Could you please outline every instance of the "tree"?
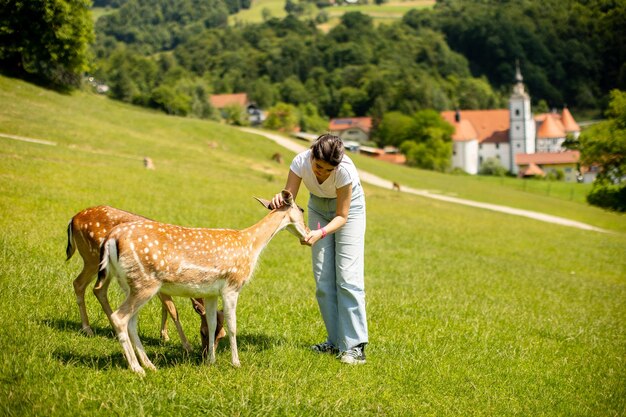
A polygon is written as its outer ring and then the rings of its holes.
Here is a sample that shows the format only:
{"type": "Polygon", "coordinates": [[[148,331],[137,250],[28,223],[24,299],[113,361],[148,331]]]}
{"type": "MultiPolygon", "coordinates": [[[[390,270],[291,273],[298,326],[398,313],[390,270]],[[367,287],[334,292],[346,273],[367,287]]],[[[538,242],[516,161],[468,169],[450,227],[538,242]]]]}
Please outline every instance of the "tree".
{"type": "Polygon", "coordinates": [[[287,103],[280,102],[268,110],[268,116],[264,123],[264,126],[269,129],[289,132],[293,131],[298,127],[299,117],[296,107],[287,103]]]}
{"type": "Polygon", "coordinates": [[[587,198],[589,203],[617,211],[626,211],[626,91],[612,90],[610,94],[611,100],[606,114],[609,119],[597,124],[582,132],[577,141],[568,140],[568,147],[577,149],[581,152],[580,164],[587,166],[597,165],[599,169],[592,191],[587,198]]]}
{"type": "Polygon", "coordinates": [[[87,0],[0,0],[0,68],[21,77],[31,77],[38,81],[62,88],[77,87],[80,83],[82,75],[88,68],[89,55],[88,46],[93,40],[93,25],[89,9],[91,2],[87,0]]]}
{"type": "Polygon", "coordinates": [[[406,156],[408,165],[416,166],[421,168],[439,171],[445,171],[450,165],[452,153],[452,135],[454,131],[453,126],[448,123],[434,110],[422,110],[414,114],[413,121],[408,134],[410,139],[403,142],[400,146],[400,150],[406,156]]]}

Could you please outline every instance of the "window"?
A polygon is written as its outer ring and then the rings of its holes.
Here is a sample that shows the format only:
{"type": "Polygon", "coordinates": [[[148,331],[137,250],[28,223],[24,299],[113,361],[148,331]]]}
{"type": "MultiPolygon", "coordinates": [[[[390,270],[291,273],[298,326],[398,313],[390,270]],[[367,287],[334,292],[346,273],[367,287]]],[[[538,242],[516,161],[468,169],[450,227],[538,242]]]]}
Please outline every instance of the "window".
{"type": "Polygon", "coordinates": [[[495,145],[496,149],[499,149],[499,143],[496,143],[495,145]]]}
{"type": "Polygon", "coordinates": [[[519,109],[516,109],[515,112],[515,116],[519,116],[520,114],[520,113],[519,109]]]}

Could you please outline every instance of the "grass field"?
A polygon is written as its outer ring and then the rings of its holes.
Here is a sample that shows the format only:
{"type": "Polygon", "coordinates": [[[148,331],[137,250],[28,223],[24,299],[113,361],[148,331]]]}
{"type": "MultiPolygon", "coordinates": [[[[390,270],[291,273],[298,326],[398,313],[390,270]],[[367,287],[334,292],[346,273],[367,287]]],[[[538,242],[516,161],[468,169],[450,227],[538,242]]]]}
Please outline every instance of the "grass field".
{"type": "MultiPolygon", "coordinates": [[[[319,27],[326,31],[337,24],[341,16],[347,12],[359,11],[372,17],[375,24],[389,22],[395,20],[401,19],[403,15],[411,9],[431,7],[436,3],[432,0],[406,0],[404,1],[392,1],[379,5],[371,4],[367,5],[347,4],[341,6],[331,7],[320,9],[314,6],[306,10],[306,17],[313,19],[321,10],[325,10],[329,18],[328,22],[320,25],[319,27]]],[[[263,9],[267,10],[271,17],[282,18],[287,14],[284,9],[285,5],[285,0],[253,0],[251,7],[236,14],[229,17],[230,24],[237,22],[242,23],[259,23],[263,21],[263,9]]]]}
{"type": "MultiPolygon", "coordinates": [[[[160,304],[152,300],[140,314],[140,334],[148,353],[159,370],[141,379],[127,369],[121,350],[94,296],[86,298],[96,337],[80,335],[80,321],[71,283],[81,267],[77,258],[65,263],[66,226],[70,216],[89,205],[108,204],[171,223],[193,226],[244,228],[258,221],[266,212],[251,196],[269,197],[283,186],[287,166],[274,164],[269,157],[279,150],[287,161],[293,155],[265,139],[217,123],[163,116],[88,94],[61,95],[0,76],[0,133],[43,139],[57,143],[52,146],[0,138],[0,293],[3,297],[0,320],[0,415],[41,415],[175,415],[256,416],[260,415],[511,416],[624,416],[626,412],[626,244],[623,218],[559,196],[539,195],[496,183],[427,173],[355,157],[358,166],[384,178],[462,196],[477,195],[501,204],[511,201],[552,212],[578,213],[617,232],[612,234],[589,232],[426,199],[367,186],[368,224],[366,239],[366,282],[370,335],[367,365],[346,367],[331,357],[312,354],[307,347],[323,339],[324,332],[315,301],[308,249],[288,233],[280,233],[264,251],[253,281],[242,291],[238,309],[240,369],[230,367],[227,344],[220,346],[215,367],[201,363],[197,319],[186,299],[177,300],[183,326],[196,351],[186,356],[174,333],[169,343],[159,342],[160,304]],[[151,156],[157,169],[151,172],[142,168],[142,156],[151,156]]],[[[122,300],[116,284],[111,287],[112,305],[122,300]]],[[[297,199],[306,206],[304,191],[297,199]]]]}

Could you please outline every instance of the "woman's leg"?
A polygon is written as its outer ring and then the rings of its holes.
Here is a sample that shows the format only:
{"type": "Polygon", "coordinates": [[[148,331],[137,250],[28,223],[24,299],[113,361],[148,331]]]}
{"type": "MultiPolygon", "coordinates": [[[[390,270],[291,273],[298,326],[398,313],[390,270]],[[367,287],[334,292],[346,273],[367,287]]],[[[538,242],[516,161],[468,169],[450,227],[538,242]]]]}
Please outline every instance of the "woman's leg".
{"type": "Polygon", "coordinates": [[[365,304],[364,275],[364,238],[366,225],[364,205],[355,204],[351,206],[348,222],[334,234],[335,242],[335,253],[338,319],[339,345],[337,346],[342,352],[361,344],[368,342],[368,334],[365,304]]]}
{"type": "MultiPolygon", "coordinates": [[[[325,238],[320,240],[313,245],[312,250],[312,258],[313,272],[316,284],[316,296],[320,310],[328,335],[328,342],[338,348],[339,338],[338,329],[337,325],[338,321],[337,310],[337,290],[335,276],[335,264],[334,235],[329,235],[325,238]]],[[[329,221],[323,216],[313,210],[309,209],[309,227],[312,229],[317,229],[319,221],[320,227],[324,227],[329,221]]]]}

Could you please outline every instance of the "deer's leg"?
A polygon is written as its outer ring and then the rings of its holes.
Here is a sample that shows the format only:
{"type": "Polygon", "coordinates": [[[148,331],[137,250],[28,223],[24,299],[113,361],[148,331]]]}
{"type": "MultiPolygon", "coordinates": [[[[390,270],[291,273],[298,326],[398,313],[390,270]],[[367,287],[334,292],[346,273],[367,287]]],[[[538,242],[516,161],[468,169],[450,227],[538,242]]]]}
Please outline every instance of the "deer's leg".
{"type": "MultiPolygon", "coordinates": [[[[200,333],[202,345],[202,355],[203,359],[206,359],[208,355],[209,337],[208,323],[206,319],[206,311],[204,305],[204,300],[199,298],[190,298],[193,307],[196,312],[200,317],[200,333]]],[[[216,339],[214,348],[217,344],[217,339],[216,339]]],[[[217,325],[219,328],[219,323],[217,325]]]]}
{"type": "Polygon", "coordinates": [[[128,328],[131,341],[137,353],[138,358],[141,364],[145,367],[154,371],[156,371],[156,367],[154,365],[149,359],[141,342],[138,335],[138,329],[137,325],[138,319],[138,315],[137,313],[130,319],[128,328]]]}
{"type": "Polygon", "coordinates": [[[93,279],[95,279],[97,272],[97,264],[84,263],[83,269],[81,272],[73,282],[74,292],[75,290],[77,304],[78,304],[82,323],[81,331],[89,336],[93,336],[94,334],[89,322],[84,297],[86,288],[93,279]]]}
{"type": "MultiPolygon", "coordinates": [[[[110,322],[113,311],[108,300],[108,289],[112,278],[112,274],[108,274],[99,276],[95,286],[94,285],[93,292],[110,322]]],[[[122,285],[122,288],[128,296],[128,293],[122,285]]]]}
{"type": "Polygon", "coordinates": [[[161,296],[161,294],[159,294],[159,298],[160,298],[162,303],[161,306],[162,307],[161,312],[162,312],[161,319],[161,328],[160,330],[161,338],[164,342],[168,342],[170,340],[167,328],[167,326],[168,308],[165,302],[161,296]]]}
{"type": "MultiPolygon", "coordinates": [[[[240,367],[240,362],[238,356],[236,337],[237,332],[236,323],[236,310],[239,292],[231,291],[222,294],[222,296],[224,307],[224,313],[228,329],[232,359],[232,365],[236,367],[240,367]]],[[[207,310],[207,315],[209,314],[207,310]]]]}
{"type": "MultiPolygon", "coordinates": [[[[159,297],[161,300],[163,306],[163,310],[166,314],[168,311],[173,320],[180,338],[183,348],[188,353],[192,352],[192,348],[186,337],[179,319],[178,313],[174,303],[171,296],[165,294],[159,293],[159,297]]],[[[161,334],[163,337],[163,333],[165,330],[165,336],[167,336],[167,331],[162,326],[161,334]]],[[[166,323],[166,315],[164,315],[162,320],[162,324],[166,323]]]]}
{"type": "Polygon", "coordinates": [[[220,340],[225,337],[226,333],[225,329],[224,328],[224,314],[223,310],[219,310],[216,315],[217,323],[216,331],[215,334],[215,338],[214,351],[216,351],[218,345],[220,340]]]}
{"type": "Polygon", "coordinates": [[[215,363],[215,332],[217,325],[216,314],[218,301],[216,296],[211,298],[206,298],[204,301],[206,311],[205,318],[208,328],[208,337],[209,341],[208,346],[209,357],[209,361],[211,364],[215,363]]]}
{"type": "Polygon", "coordinates": [[[125,356],[131,369],[139,374],[144,375],[145,373],[138,360],[130,340],[135,344],[143,362],[144,359],[154,367],[147,358],[145,352],[137,334],[136,317],[141,307],[158,291],[158,287],[151,289],[144,289],[140,291],[129,291],[127,298],[117,310],[111,314],[111,323],[117,334],[125,356]],[[129,327],[129,324],[134,317],[134,326],[129,327]]]}

